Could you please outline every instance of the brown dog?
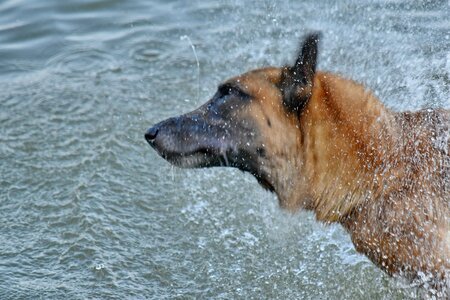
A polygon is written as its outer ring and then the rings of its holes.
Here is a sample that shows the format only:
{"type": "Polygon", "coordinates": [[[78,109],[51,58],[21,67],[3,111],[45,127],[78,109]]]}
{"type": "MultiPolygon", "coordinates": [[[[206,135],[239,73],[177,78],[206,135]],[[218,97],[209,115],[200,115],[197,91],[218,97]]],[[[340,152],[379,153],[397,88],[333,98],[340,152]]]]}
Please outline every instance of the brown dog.
{"type": "Polygon", "coordinates": [[[368,256],[372,261],[389,274],[399,274],[412,279],[420,277],[432,278],[435,286],[449,278],[450,266],[450,249],[449,196],[450,182],[449,133],[450,112],[446,110],[425,110],[417,112],[396,113],[388,109],[371,93],[361,85],[334,74],[316,71],[318,34],[310,34],[304,41],[297,60],[293,66],[277,68],[273,67],[258,69],[230,79],[221,84],[212,99],[193,112],[166,120],[150,128],[145,136],[150,145],[165,159],[177,166],[192,168],[220,166],[230,166],[252,173],[262,186],[277,194],[281,206],[292,211],[300,208],[314,211],[318,220],[325,222],[338,222],[347,229],[357,250],[368,256]]]}

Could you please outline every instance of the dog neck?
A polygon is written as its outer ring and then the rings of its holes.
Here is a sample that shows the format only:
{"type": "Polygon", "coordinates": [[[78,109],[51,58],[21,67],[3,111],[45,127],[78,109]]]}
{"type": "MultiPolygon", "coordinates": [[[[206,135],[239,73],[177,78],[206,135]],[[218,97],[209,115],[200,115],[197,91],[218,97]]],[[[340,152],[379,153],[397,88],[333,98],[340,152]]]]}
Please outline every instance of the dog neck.
{"type": "Polygon", "coordinates": [[[351,213],[353,209],[366,200],[377,196],[377,190],[380,190],[381,180],[384,171],[383,162],[386,157],[390,155],[395,129],[395,123],[393,115],[378,99],[360,85],[332,74],[318,72],[315,77],[314,88],[310,101],[300,117],[301,123],[300,152],[302,157],[298,157],[301,175],[298,183],[301,187],[296,190],[306,191],[294,205],[315,211],[317,219],[326,222],[342,221],[351,213]]]}

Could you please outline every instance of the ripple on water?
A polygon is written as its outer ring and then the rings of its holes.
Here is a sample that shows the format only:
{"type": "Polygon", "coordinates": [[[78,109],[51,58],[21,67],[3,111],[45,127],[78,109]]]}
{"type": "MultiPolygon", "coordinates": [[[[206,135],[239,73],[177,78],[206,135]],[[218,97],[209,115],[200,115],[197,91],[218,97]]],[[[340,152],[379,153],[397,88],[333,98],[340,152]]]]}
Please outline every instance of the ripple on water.
{"type": "Polygon", "coordinates": [[[146,41],[139,41],[131,48],[130,55],[131,58],[137,61],[146,62],[151,62],[158,61],[163,59],[169,55],[170,51],[168,51],[172,46],[170,43],[158,41],[159,40],[148,40],[146,41]]]}
{"type": "Polygon", "coordinates": [[[107,72],[120,72],[121,68],[119,62],[110,54],[97,48],[83,47],[79,47],[77,48],[65,49],[52,57],[47,61],[46,66],[51,73],[63,75],[70,77],[75,77],[81,74],[95,76],[107,72]]]}

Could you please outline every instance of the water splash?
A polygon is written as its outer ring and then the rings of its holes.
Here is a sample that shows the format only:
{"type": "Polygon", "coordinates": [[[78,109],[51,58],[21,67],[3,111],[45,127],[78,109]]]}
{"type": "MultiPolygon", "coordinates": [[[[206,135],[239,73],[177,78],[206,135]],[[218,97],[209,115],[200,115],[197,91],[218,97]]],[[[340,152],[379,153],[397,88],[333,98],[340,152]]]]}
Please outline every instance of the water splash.
{"type": "Polygon", "coordinates": [[[197,70],[197,101],[200,101],[200,63],[197,54],[196,49],[189,36],[185,35],[180,37],[181,40],[186,40],[188,41],[190,45],[196,60],[197,70]]]}

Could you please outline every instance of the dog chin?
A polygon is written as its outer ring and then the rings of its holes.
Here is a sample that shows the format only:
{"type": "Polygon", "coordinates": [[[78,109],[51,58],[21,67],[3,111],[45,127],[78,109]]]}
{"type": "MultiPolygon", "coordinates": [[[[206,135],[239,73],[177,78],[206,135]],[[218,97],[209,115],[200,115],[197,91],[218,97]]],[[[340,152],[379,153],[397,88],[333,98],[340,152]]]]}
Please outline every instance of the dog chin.
{"type": "Polygon", "coordinates": [[[165,159],[175,166],[177,167],[184,168],[203,168],[210,167],[214,166],[206,156],[208,156],[204,154],[197,153],[193,154],[182,156],[166,158],[165,159]]]}
{"type": "Polygon", "coordinates": [[[211,153],[211,151],[203,151],[199,150],[188,154],[184,153],[170,154],[164,153],[161,154],[162,157],[175,166],[182,168],[202,168],[226,166],[231,166],[225,153],[220,155],[221,151],[216,151],[220,154],[211,153]]]}

